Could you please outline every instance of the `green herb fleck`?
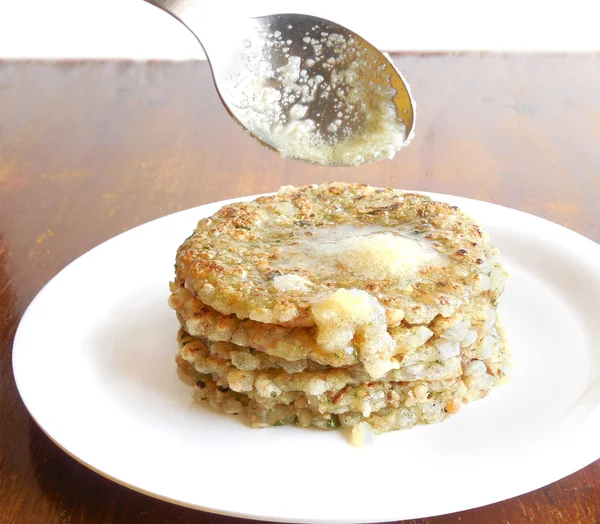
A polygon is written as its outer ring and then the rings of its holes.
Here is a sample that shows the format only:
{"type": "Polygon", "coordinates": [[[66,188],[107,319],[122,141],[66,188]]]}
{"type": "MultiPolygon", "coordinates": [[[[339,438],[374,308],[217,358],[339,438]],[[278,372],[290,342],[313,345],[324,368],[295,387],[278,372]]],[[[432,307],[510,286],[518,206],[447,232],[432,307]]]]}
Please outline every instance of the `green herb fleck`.
{"type": "Polygon", "coordinates": [[[274,426],[283,426],[288,425],[293,423],[297,421],[297,416],[295,415],[290,415],[276,422],[275,422],[274,426]]]}
{"type": "Polygon", "coordinates": [[[335,415],[333,415],[327,422],[326,426],[331,429],[339,427],[341,424],[338,417],[335,415]]]}

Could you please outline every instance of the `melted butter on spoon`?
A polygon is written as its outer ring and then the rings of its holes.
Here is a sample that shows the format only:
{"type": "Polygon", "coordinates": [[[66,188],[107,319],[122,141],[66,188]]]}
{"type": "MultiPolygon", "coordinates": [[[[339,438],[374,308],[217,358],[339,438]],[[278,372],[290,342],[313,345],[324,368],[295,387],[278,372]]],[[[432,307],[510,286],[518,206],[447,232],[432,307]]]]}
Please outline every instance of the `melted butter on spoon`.
{"type": "Polygon", "coordinates": [[[201,0],[147,0],[173,15],[195,34],[206,52],[217,90],[225,107],[234,119],[254,137],[283,156],[323,165],[355,165],[392,157],[412,139],[414,126],[414,104],[407,84],[388,58],[360,36],[339,24],[313,16],[289,13],[247,18],[231,16],[225,10],[218,16],[211,17],[210,6],[201,0]]]}

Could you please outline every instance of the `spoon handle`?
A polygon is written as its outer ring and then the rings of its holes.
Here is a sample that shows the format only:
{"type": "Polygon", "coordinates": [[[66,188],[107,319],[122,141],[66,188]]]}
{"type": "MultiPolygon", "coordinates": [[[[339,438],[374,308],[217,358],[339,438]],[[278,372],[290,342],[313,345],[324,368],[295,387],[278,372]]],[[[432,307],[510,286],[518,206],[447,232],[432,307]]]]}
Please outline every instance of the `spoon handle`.
{"type": "Polygon", "coordinates": [[[203,2],[196,0],[144,0],[147,2],[163,10],[175,18],[191,31],[201,44],[210,60],[209,53],[217,48],[217,42],[219,34],[218,29],[218,17],[213,14],[211,9],[207,2],[203,2]],[[212,45],[214,41],[216,45],[212,45]]]}
{"type": "Polygon", "coordinates": [[[167,12],[178,19],[194,4],[194,0],[144,0],[147,2],[154,5],[167,12]]]}

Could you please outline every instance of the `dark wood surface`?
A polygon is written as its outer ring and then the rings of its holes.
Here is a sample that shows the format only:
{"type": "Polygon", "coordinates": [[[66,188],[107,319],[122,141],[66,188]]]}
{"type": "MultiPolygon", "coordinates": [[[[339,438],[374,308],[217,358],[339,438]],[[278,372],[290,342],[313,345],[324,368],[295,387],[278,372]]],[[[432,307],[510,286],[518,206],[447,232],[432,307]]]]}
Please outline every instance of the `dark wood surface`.
{"type": "MultiPolygon", "coordinates": [[[[43,285],[66,264],[104,240],[144,222],[178,210],[229,197],[275,190],[281,185],[339,180],[454,194],[504,204],[553,220],[600,242],[600,55],[447,55],[398,55],[395,60],[412,85],[418,104],[416,140],[393,160],[356,168],[319,168],[280,158],[248,138],[227,115],[217,99],[206,63],[140,63],[120,62],[72,63],[0,62],[0,523],[114,522],[180,523],[185,522],[227,523],[239,520],[194,511],[159,501],[117,485],[82,466],[50,442],[28,415],[16,391],[11,368],[12,339],[24,310],[43,285]]],[[[600,465],[598,461],[582,471],[538,491],[494,505],[452,515],[415,521],[421,523],[600,523],[600,465]]]]}

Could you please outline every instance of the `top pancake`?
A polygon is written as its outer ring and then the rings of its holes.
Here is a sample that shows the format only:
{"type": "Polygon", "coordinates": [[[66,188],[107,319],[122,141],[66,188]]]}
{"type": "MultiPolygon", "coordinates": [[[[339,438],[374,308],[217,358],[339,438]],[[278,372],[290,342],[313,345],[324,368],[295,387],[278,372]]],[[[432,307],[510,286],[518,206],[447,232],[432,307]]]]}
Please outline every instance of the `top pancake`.
{"type": "Polygon", "coordinates": [[[331,317],[344,316],[344,302],[359,301],[351,306],[367,307],[366,293],[382,306],[387,317],[413,324],[429,323],[436,315],[450,316],[459,307],[484,291],[500,294],[505,275],[495,258],[498,254],[475,222],[456,207],[434,201],[423,195],[356,184],[330,183],[318,186],[284,187],[275,195],[225,206],[212,216],[201,220],[194,232],[178,249],[175,272],[193,295],[219,312],[266,323],[293,326],[327,325],[331,317]],[[340,289],[348,292],[336,294],[340,289]]]}

